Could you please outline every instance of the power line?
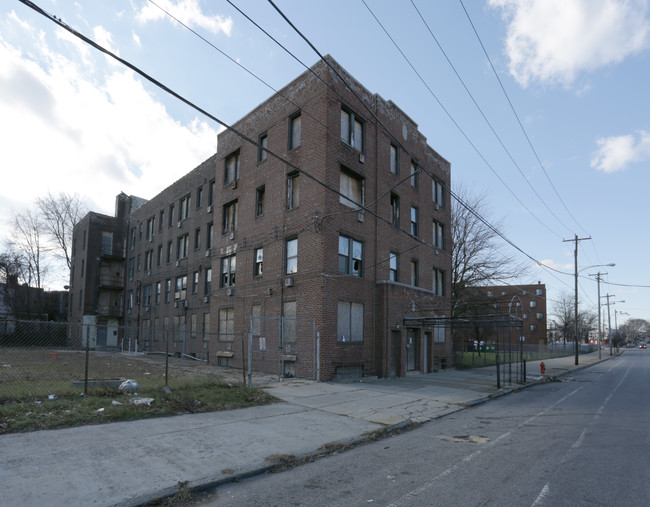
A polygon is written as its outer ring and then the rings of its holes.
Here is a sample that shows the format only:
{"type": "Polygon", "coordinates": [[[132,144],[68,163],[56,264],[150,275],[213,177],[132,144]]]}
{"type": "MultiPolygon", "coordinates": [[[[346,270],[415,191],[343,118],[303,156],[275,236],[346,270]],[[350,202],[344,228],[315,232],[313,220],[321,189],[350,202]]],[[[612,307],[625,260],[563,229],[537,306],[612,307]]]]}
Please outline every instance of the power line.
{"type": "Polygon", "coordinates": [[[573,215],[560,195],[557,189],[548,174],[536,150],[533,145],[531,140],[519,117],[509,96],[504,87],[476,28],[462,0],[459,1],[473,30],[486,57],[498,82],[515,117],[519,126],[543,172],[558,198],[569,215],[580,229],[586,232],[573,215]]]}
{"type": "MultiPolygon", "coordinates": [[[[494,168],[471,140],[464,130],[422,77],[415,67],[373,12],[364,0],[362,2],[390,40],[429,92],[457,129],[485,164],[512,195],[539,223],[553,234],[560,236],[537,217],[501,177],[494,168]]],[[[492,128],[493,132],[497,138],[501,142],[500,138],[492,128]]],[[[512,157],[511,158],[521,173],[521,171],[512,157]]],[[[501,143],[502,147],[509,153],[506,147],[501,143]]]]}
{"type": "MultiPolygon", "coordinates": [[[[268,1],[280,15],[293,29],[328,66],[348,88],[375,119],[378,124],[398,142],[397,137],[390,129],[385,126],[368,105],[364,103],[355,91],[345,79],[327,60],[313,44],[291,21],[277,5],[271,0],[268,1]]],[[[526,252],[509,239],[475,210],[468,205],[456,194],[448,187],[449,194],[453,197],[464,207],[492,231],[515,249],[540,266],[562,274],[567,274],[553,268],[544,264],[526,252]]],[[[431,177],[435,179],[435,176],[426,169],[418,164],[421,169],[431,177]]],[[[406,148],[402,146],[403,149],[415,160],[415,159],[406,148]]],[[[282,46],[285,51],[289,52],[293,58],[297,58],[285,48],[282,46]]],[[[231,0],[227,1],[232,4],[231,0]]]]}

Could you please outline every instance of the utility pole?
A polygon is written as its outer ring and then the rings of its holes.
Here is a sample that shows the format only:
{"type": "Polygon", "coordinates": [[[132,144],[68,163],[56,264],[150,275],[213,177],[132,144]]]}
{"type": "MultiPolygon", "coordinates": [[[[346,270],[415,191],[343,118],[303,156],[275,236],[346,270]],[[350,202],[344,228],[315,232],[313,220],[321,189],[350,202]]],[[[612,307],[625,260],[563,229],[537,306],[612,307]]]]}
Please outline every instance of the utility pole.
{"type": "Polygon", "coordinates": [[[612,350],[611,329],[611,324],[610,303],[610,297],[614,297],[616,295],[610,295],[609,293],[603,298],[607,298],[608,318],[608,339],[610,350],[610,356],[613,355],[612,350]]]}
{"type": "Polygon", "coordinates": [[[577,233],[572,240],[563,240],[563,242],[568,242],[572,241],[575,242],[574,256],[575,272],[575,307],[574,311],[575,329],[574,328],[575,335],[574,339],[575,357],[575,363],[576,367],[579,363],[578,358],[578,289],[578,242],[584,240],[591,240],[591,237],[583,238],[578,238],[577,233]]]}
{"type": "Polygon", "coordinates": [[[599,272],[596,274],[589,274],[589,276],[596,276],[598,290],[597,291],[598,297],[597,302],[598,300],[598,359],[601,359],[601,311],[600,298],[601,300],[600,291],[600,287],[601,275],[605,275],[609,273],[603,273],[599,272]]]}

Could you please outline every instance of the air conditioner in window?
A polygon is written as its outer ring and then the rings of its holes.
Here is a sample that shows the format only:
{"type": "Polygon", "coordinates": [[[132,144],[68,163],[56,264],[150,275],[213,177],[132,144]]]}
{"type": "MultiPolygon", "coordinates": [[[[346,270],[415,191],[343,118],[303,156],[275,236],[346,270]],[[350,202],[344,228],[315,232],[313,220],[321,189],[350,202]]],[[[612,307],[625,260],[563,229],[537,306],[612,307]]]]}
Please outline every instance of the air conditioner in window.
{"type": "Polygon", "coordinates": [[[144,310],[146,311],[144,312],[149,312],[150,310],[150,306],[145,306],[144,310]]]}
{"type": "Polygon", "coordinates": [[[153,234],[151,237],[150,235],[149,241],[150,243],[153,242],[154,238],[153,234]]]}
{"type": "Polygon", "coordinates": [[[439,250],[437,249],[434,250],[435,254],[435,255],[439,255],[439,250]]]}
{"type": "Polygon", "coordinates": [[[209,297],[207,294],[205,297],[204,295],[203,301],[204,303],[208,303],[209,301],[209,297]]]}
{"type": "Polygon", "coordinates": [[[207,213],[212,213],[213,209],[213,207],[214,206],[210,205],[208,206],[207,207],[207,213]]]}
{"type": "Polygon", "coordinates": [[[179,304],[179,302],[177,301],[174,302],[174,307],[177,308],[178,308],[179,304]]]}
{"type": "Polygon", "coordinates": [[[234,180],[231,185],[231,187],[233,190],[237,188],[238,182],[238,180],[234,180]]]}
{"type": "Polygon", "coordinates": [[[284,283],[286,288],[287,287],[293,287],[294,285],[294,279],[291,277],[287,277],[289,278],[285,278],[284,283]]]}
{"type": "Polygon", "coordinates": [[[176,267],[180,267],[181,265],[181,261],[180,259],[176,261],[176,267]]]}
{"type": "Polygon", "coordinates": [[[435,203],[435,209],[437,212],[440,208],[440,205],[437,203],[435,203]]]}
{"type": "Polygon", "coordinates": [[[226,291],[226,295],[229,296],[233,296],[234,292],[234,289],[230,288],[229,287],[226,291]]]}
{"type": "Polygon", "coordinates": [[[229,234],[229,238],[230,240],[234,240],[235,238],[235,234],[236,233],[232,232],[229,234]]]}
{"type": "Polygon", "coordinates": [[[357,221],[363,223],[364,221],[364,214],[363,212],[359,212],[357,216],[357,221]]]}
{"type": "Polygon", "coordinates": [[[180,220],[177,224],[177,227],[180,228],[181,228],[182,224],[182,223],[180,220]]]}
{"type": "Polygon", "coordinates": [[[208,248],[205,252],[205,257],[210,257],[211,255],[211,250],[209,249],[208,248]]]}
{"type": "Polygon", "coordinates": [[[361,153],[359,153],[359,162],[361,163],[365,163],[365,154],[361,153]]]}

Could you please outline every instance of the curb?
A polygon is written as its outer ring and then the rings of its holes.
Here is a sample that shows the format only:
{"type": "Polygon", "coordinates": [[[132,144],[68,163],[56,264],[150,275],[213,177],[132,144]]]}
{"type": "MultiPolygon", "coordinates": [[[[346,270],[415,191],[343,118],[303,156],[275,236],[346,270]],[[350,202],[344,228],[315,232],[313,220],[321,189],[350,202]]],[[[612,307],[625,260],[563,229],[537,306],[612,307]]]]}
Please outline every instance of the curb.
{"type": "MultiPolygon", "coordinates": [[[[175,496],[181,488],[186,488],[192,493],[207,493],[227,484],[240,482],[246,479],[273,471],[281,466],[278,462],[224,477],[215,476],[194,481],[180,482],[175,486],[129,500],[115,504],[114,507],[145,507],[159,505],[166,500],[175,496]]],[[[528,382],[513,388],[502,389],[487,396],[466,402],[457,409],[437,416],[423,423],[418,423],[410,421],[405,421],[392,426],[386,427],[381,430],[382,438],[386,438],[396,431],[409,431],[431,421],[441,419],[455,413],[474,407],[527,388],[552,381],[557,378],[585,369],[608,360],[617,355],[606,357],[591,363],[578,366],[556,375],[547,375],[534,382],[528,382]]],[[[297,457],[295,461],[303,461],[333,454],[333,452],[321,452],[317,450],[297,457]]],[[[355,447],[367,443],[369,434],[343,442],[346,447],[355,447]]]]}

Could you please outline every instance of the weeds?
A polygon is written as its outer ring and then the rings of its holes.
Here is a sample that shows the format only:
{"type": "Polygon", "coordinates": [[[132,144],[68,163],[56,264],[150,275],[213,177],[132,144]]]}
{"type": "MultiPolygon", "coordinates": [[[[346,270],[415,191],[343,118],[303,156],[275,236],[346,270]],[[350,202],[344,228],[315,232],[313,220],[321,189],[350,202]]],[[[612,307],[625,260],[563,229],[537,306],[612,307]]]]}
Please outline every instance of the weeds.
{"type": "Polygon", "coordinates": [[[89,389],[88,394],[65,392],[59,395],[0,398],[0,434],[70,427],[184,414],[228,410],[268,404],[277,402],[273,396],[257,388],[250,388],[240,383],[228,383],[219,381],[194,379],[184,382],[169,389],[145,387],[138,391],[137,395],[124,393],[115,388],[101,388],[89,389]],[[150,405],[144,404],[137,405],[132,402],[136,398],[154,398],[150,405]]]}

